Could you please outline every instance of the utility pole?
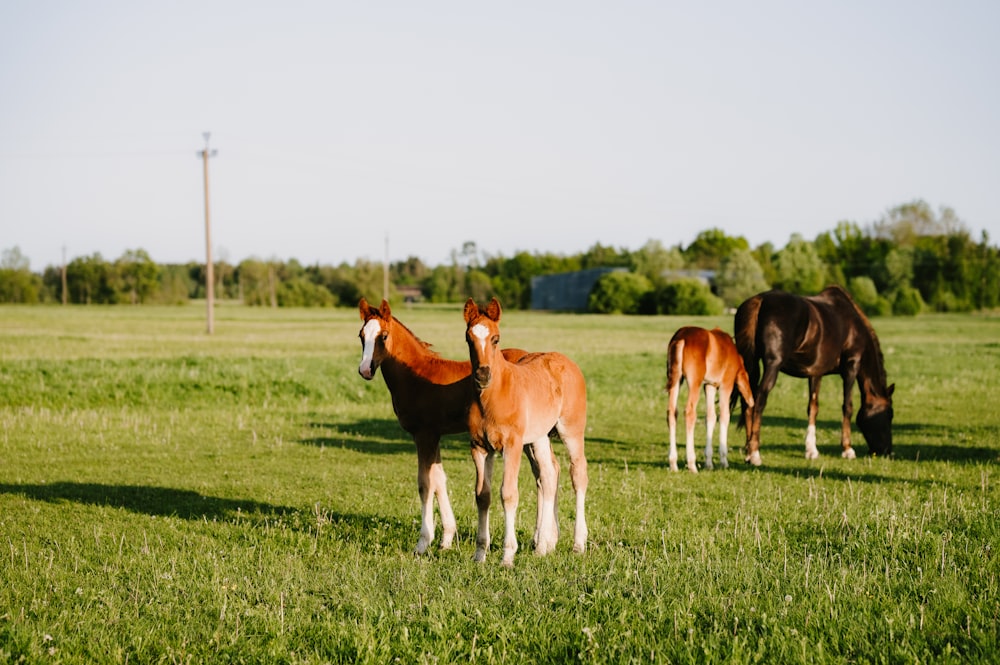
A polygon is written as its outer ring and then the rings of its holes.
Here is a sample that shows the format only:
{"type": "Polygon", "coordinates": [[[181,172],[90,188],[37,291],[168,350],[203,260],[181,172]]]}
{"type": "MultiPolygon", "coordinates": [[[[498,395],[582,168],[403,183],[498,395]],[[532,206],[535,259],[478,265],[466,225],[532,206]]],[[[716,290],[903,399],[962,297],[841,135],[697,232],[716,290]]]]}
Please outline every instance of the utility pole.
{"type": "Polygon", "coordinates": [[[62,305],[66,306],[68,301],[67,284],[67,275],[66,252],[66,246],[63,244],[62,251],[61,285],[61,293],[62,305]]]}
{"type": "Polygon", "coordinates": [[[388,301],[389,295],[389,236],[386,232],[385,241],[383,269],[383,299],[388,301]]]}
{"type": "Polygon", "coordinates": [[[213,266],[210,223],[209,184],[209,158],[217,155],[217,150],[209,150],[210,132],[204,132],[205,148],[196,154],[203,160],[204,188],[205,224],[206,256],[206,278],[207,322],[207,334],[213,334],[214,330],[214,270],[213,266]]]}

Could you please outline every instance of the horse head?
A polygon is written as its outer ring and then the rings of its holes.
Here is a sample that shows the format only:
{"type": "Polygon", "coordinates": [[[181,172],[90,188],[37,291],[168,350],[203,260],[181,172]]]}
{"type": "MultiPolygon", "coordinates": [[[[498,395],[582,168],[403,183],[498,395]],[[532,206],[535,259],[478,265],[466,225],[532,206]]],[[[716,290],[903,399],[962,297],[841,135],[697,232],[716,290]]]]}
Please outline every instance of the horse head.
{"type": "Polygon", "coordinates": [[[363,324],[359,334],[362,347],[362,356],[358,371],[361,376],[367,380],[372,380],[378,367],[387,354],[386,345],[389,338],[389,330],[393,320],[389,304],[384,298],[379,308],[373,307],[362,297],[359,303],[360,316],[363,324]]]}
{"type": "Polygon", "coordinates": [[[885,397],[872,395],[864,396],[863,402],[856,419],[857,426],[861,431],[868,445],[870,454],[877,456],[889,456],[892,452],[892,431],[891,427],[893,416],[892,395],[894,391],[894,383],[887,388],[885,397]]]}
{"type": "Polygon", "coordinates": [[[464,315],[467,325],[466,338],[469,349],[474,382],[478,390],[483,391],[489,386],[492,376],[491,365],[498,355],[499,349],[500,332],[498,324],[501,316],[501,307],[495,296],[485,308],[478,306],[472,298],[468,299],[464,309],[464,315]]]}

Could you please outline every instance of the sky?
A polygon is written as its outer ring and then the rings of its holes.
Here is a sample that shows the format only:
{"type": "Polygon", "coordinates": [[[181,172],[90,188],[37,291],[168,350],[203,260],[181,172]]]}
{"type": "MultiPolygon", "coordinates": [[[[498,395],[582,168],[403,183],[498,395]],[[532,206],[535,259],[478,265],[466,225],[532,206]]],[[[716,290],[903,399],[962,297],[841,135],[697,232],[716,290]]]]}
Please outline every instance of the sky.
{"type": "Polygon", "coordinates": [[[923,199],[935,210],[950,206],[978,241],[982,231],[997,245],[1000,231],[1000,1],[674,2],[669,0],[456,2],[232,1],[4,0],[0,5],[0,251],[17,246],[35,271],[98,252],[109,261],[132,249],[145,249],[159,264],[205,260],[205,208],[202,151],[210,131],[209,194],[214,259],[235,263],[251,257],[325,264],[418,257],[429,265],[445,264],[469,241],[484,255],[509,257],[520,251],[573,255],[599,244],[636,251],[651,240],[684,247],[709,228],[781,248],[794,233],[810,240],[845,220],[867,227],[897,205],[923,199]]]}

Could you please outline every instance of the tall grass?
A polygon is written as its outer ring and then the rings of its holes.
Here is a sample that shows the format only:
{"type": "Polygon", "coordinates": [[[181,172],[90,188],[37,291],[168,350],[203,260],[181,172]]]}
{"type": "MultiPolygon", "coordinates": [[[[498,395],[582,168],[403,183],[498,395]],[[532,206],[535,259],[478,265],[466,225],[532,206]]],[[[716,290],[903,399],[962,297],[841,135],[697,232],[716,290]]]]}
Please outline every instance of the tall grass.
{"type": "MultiPolygon", "coordinates": [[[[496,550],[483,566],[471,562],[475,544],[474,473],[464,437],[447,437],[442,452],[460,528],[455,549],[413,556],[419,525],[413,444],[395,422],[384,383],[357,376],[359,318],[354,310],[283,311],[219,308],[215,336],[206,336],[198,308],[4,308],[0,312],[0,662],[479,662],[993,662],[1000,651],[1000,494],[997,490],[1000,420],[995,393],[1000,362],[1000,318],[965,316],[876,319],[890,380],[896,382],[895,459],[839,458],[839,379],[827,378],[820,401],[819,461],[804,460],[805,382],[781,376],[765,413],[761,467],[673,474],[667,468],[664,379],[666,341],[680,324],[732,327],[728,318],[574,316],[506,311],[502,324],[505,345],[562,351],[578,362],[589,380],[590,549],[582,556],[571,553],[572,509],[567,477],[561,478],[561,539],[556,553],[539,559],[530,553],[535,490],[527,472],[521,480],[520,550],[513,570],[501,569],[496,550]]],[[[448,310],[399,309],[395,314],[444,356],[465,356],[460,309],[448,310]]],[[[738,451],[743,433],[732,427],[729,440],[738,451]]]]}

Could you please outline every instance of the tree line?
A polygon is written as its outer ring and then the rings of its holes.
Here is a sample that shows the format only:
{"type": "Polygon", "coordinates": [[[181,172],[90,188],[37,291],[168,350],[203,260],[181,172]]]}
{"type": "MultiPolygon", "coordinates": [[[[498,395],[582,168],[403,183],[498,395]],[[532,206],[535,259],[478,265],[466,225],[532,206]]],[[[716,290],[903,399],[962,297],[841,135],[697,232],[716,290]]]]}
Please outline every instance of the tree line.
{"type": "MultiPolygon", "coordinates": [[[[495,295],[509,308],[530,308],[532,277],[595,268],[619,268],[600,277],[589,296],[588,310],[601,313],[668,314],[718,314],[758,292],[774,287],[800,294],[816,293],[831,282],[845,286],[869,315],[912,315],[924,311],[972,311],[1000,307],[1000,253],[984,232],[977,241],[951,208],[934,209],[920,200],[896,206],[867,228],[845,220],[810,241],[796,234],[780,249],[768,242],[751,248],[746,239],[713,228],[702,232],[687,247],[650,240],[637,251],[598,244],[576,255],[520,252],[511,257],[485,254],[471,241],[452,251],[448,265],[428,266],[415,256],[386,266],[366,259],[336,266],[251,258],[234,265],[224,261],[214,263],[215,298],[240,302],[249,306],[292,307],[355,306],[361,297],[381,299],[388,269],[389,299],[409,298],[435,303],[458,302],[470,297],[482,302],[495,295]]],[[[73,259],[64,266],[47,266],[41,273],[30,271],[30,261],[14,246],[0,255],[0,303],[144,304],[180,304],[205,297],[205,264],[157,264],[144,249],[129,250],[117,259],[107,260],[98,253],[73,259]]]]}

